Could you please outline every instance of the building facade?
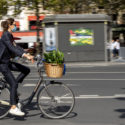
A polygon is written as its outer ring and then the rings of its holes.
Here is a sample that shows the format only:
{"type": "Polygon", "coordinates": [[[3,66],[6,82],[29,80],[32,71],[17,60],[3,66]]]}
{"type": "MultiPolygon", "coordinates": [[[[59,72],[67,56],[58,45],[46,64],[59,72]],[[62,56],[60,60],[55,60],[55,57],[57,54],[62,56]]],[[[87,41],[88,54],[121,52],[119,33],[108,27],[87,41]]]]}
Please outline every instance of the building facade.
{"type": "MultiPolygon", "coordinates": [[[[22,8],[23,11],[18,15],[15,17],[11,16],[13,15],[13,11],[14,7],[10,7],[8,12],[6,16],[1,20],[0,19],[0,23],[4,20],[5,20],[10,17],[14,18],[16,22],[17,30],[17,31],[13,33],[14,37],[15,37],[15,41],[16,43],[21,45],[24,48],[28,48],[32,47],[36,44],[37,40],[37,36],[36,29],[37,29],[36,25],[37,17],[36,17],[34,12],[36,12],[32,10],[28,10],[28,8],[22,8]]],[[[41,9],[40,12],[39,16],[40,26],[42,26],[42,22],[46,14],[47,15],[51,15],[51,13],[47,11],[45,11],[41,9]]],[[[43,27],[39,27],[40,32],[39,33],[39,37],[41,43],[43,38],[42,28],[43,27]]],[[[0,37],[2,33],[2,29],[0,25],[0,37]]]]}

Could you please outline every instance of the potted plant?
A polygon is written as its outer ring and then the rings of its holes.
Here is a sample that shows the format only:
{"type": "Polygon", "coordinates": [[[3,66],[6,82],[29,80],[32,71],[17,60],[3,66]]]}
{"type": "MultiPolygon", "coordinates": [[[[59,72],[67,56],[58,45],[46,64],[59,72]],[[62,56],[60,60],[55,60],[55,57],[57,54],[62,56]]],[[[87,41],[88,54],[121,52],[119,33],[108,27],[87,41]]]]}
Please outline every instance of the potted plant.
{"type": "Polygon", "coordinates": [[[62,77],[64,69],[64,53],[58,50],[52,50],[54,51],[44,53],[44,59],[45,71],[48,77],[50,77],[57,78],[62,77]]]}

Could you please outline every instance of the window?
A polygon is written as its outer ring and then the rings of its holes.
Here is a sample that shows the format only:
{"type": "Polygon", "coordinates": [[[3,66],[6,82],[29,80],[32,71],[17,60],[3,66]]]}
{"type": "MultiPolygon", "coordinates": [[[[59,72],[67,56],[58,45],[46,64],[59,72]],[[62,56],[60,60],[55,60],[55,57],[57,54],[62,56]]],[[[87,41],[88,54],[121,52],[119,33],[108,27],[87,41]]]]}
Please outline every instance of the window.
{"type": "MultiPolygon", "coordinates": [[[[29,21],[29,30],[36,30],[37,28],[36,24],[37,25],[36,23],[38,22],[34,21],[29,21]]],[[[39,25],[41,29],[42,23],[42,21],[41,20],[39,25]]]]}

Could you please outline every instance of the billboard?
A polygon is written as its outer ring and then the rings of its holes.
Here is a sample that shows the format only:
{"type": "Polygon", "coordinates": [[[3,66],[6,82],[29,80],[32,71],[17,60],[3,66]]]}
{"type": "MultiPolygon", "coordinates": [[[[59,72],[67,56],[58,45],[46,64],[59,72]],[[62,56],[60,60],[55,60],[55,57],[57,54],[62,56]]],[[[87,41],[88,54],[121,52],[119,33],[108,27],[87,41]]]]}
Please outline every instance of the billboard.
{"type": "Polygon", "coordinates": [[[45,50],[47,51],[51,51],[56,50],[56,31],[54,27],[49,27],[51,28],[45,28],[45,50]]]}
{"type": "Polygon", "coordinates": [[[92,29],[78,28],[80,29],[77,29],[69,30],[70,38],[69,36],[70,45],[75,46],[79,46],[90,45],[94,45],[94,36],[93,38],[94,34],[94,33],[92,29]]]}

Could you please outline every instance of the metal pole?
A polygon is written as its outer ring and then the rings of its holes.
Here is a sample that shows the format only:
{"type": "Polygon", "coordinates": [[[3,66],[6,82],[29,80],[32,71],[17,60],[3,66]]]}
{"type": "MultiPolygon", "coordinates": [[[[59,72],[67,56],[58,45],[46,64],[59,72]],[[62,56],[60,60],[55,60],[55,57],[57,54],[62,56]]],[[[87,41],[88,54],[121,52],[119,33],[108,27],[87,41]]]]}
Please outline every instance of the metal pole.
{"type": "Polygon", "coordinates": [[[55,27],[55,32],[56,42],[55,40],[56,44],[56,49],[59,49],[58,46],[59,48],[58,44],[59,40],[58,33],[58,22],[56,22],[54,23],[55,27]]]}
{"type": "Polygon", "coordinates": [[[36,33],[37,31],[37,36],[36,40],[37,44],[37,48],[36,51],[37,49],[37,54],[40,54],[40,42],[39,29],[39,5],[38,1],[35,1],[36,11],[36,15],[37,19],[36,24],[37,27],[36,31],[37,29],[36,33]]]}
{"type": "Polygon", "coordinates": [[[108,22],[106,20],[104,23],[104,42],[105,46],[104,44],[105,49],[104,47],[105,51],[105,62],[109,61],[108,60],[108,56],[107,53],[108,55],[107,50],[107,26],[108,22]]]}

